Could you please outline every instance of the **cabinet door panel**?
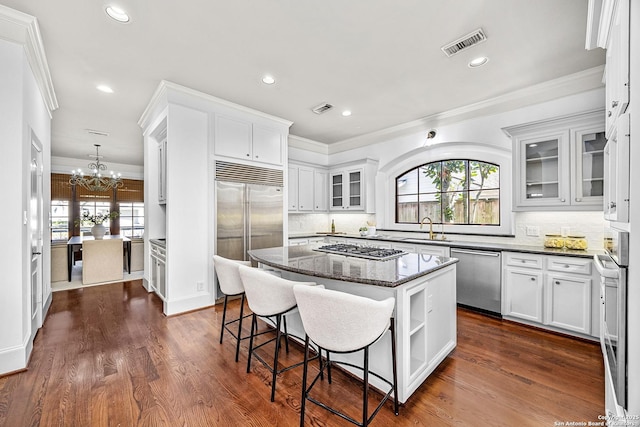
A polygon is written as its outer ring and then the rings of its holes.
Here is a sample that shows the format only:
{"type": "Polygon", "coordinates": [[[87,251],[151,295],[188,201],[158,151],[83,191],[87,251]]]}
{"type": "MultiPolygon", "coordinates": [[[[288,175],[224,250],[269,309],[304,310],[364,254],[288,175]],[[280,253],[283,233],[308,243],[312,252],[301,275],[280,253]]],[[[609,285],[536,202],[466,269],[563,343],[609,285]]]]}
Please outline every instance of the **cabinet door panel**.
{"type": "Polygon", "coordinates": [[[215,137],[215,151],[216,155],[228,156],[242,159],[251,160],[251,146],[252,132],[251,123],[236,119],[218,115],[216,118],[215,137]]]}
{"type": "Polygon", "coordinates": [[[253,159],[257,161],[279,165],[283,165],[282,152],[282,135],[279,130],[255,125],[253,127],[253,159]]]}
{"type": "Polygon", "coordinates": [[[288,167],[288,211],[297,211],[298,209],[298,167],[288,167]]]}
{"type": "Polygon", "coordinates": [[[590,334],[591,318],[591,278],[578,278],[570,276],[565,276],[557,274],[549,274],[547,279],[547,299],[546,303],[547,309],[547,324],[574,331],[586,334],[590,334]]]}
{"type": "Polygon", "coordinates": [[[313,211],[314,205],[314,196],[313,192],[314,184],[313,182],[314,178],[314,173],[313,169],[300,167],[298,170],[298,211],[313,211]]]}
{"type": "Polygon", "coordinates": [[[314,211],[328,211],[328,172],[324,171],[320,171],[316,170],[314,174],[314,211]]]}
{"type": "Polygon", "coordinates": [[[534,272],[508,268],[505,272],[505,315],[517,317],[540,323],[543,321],[543,312],[542,308],[543,300],[543,277],[541,272],[534,272]]]}

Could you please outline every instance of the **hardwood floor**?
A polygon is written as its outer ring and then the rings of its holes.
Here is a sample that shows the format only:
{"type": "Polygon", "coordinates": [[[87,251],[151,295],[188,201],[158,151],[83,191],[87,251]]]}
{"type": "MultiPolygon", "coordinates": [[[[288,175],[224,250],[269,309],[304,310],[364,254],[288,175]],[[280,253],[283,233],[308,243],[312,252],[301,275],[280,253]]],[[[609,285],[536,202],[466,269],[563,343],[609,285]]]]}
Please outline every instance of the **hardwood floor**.
{"type": "MultiPolygon", "coordinates": [[[[222,345],[218,343],[221,306],[168,318],[161,314],[161,301],[153,294],[148,294],[138,281],[56,292],[45,324],[36,337],[33,353],[27,371],[0,378],[0,426],[279,426],[299,426],[301,368],[286,372],[278,378],[275,403],[269,402],[270,374],[258,361],[252,361],[252,373],[246,374],[247,341],[242,342],[240,363],[234,363],[235,347],[226,337],[222,345]]],[[[556,422],[596,422],[604,407],[604,394],[602,358],[598,345],[548,333],[463,310],[458,310],[458,347],[408,401],[396,418],[389,402],[376,416],[372,425],[452,426],[554,426],[556,422]]],[[[335,398],[356,417],[359,413],[360,385],[353,379],[336,377],[332,385],[320,384],[319,391],[326,396],[335,398]]],[[[352,425],[312,404],[307,404],[306,424],[319,426],[352,425]]],[[[301,359],[302,353],[297,346],[293,346],[284,361],[301,359]]],[[[236,299],[231,305],[235,314],[240,306],[236,299]]]]}

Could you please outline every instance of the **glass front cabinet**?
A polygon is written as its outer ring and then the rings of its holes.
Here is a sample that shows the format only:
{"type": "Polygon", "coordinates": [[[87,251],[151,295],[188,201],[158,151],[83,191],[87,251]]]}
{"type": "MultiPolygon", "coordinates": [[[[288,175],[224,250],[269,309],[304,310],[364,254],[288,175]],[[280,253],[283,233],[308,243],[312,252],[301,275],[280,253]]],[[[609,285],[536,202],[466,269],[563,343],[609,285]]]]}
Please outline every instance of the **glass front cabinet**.
{"type": "Polygon", "coordinates": [[[363,209],[363,169],[359,168],[345,171],[331,171],[331,210],[359,210],[363,209]]]}
{"type": "Polygon", "coordinates": [[[515,126],[502,129],[513,139],[514,201],[514,210],[533,210],[556,209],[591,210],[602,209],[603,197],[604,157],[604,147],[606,143],[604,132],[604,110],[600,110],[556,119],[515,126]]]}

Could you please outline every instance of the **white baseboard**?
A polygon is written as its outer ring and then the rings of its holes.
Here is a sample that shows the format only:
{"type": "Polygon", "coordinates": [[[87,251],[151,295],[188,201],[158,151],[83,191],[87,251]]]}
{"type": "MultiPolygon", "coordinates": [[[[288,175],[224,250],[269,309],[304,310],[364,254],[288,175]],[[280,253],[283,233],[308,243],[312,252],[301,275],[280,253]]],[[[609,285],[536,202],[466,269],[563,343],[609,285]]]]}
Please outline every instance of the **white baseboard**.
{"type": "Polygon", "coordinates": [[[9,373],[25,369],[28,358],[28,347],[32,347],[32,343],[26,342],[21,345],[2,349],[0,349],[0,375],[9,373]]]}
{"type": "Polygon", "coordinates": [[[164,314],[169,316],[191,311],[212,306],[216,303],[210,293],[199,293],[197,294],[191,295],[178,299],[165,299],[164,304],[164,314]]]}

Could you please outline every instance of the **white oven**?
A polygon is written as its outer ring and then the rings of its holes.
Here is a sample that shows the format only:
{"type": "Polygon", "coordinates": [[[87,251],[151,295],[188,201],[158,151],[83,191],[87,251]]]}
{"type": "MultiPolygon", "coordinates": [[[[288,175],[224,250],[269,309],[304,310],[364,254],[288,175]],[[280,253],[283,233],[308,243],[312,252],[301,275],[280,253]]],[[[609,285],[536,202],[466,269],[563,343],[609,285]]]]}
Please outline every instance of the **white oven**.
{"type": "Polygon", "coordinates": [[[629,233],[611,229],[605,233],[605,247],[607,254],[594,256],[594,264],[601,277],[600,290],[601,305],[600,314],[600,339],[605,365],[605,386],[606,408],[608,415],[623,415],[627,404],[627,287],[628,243],[629,233]]]}

